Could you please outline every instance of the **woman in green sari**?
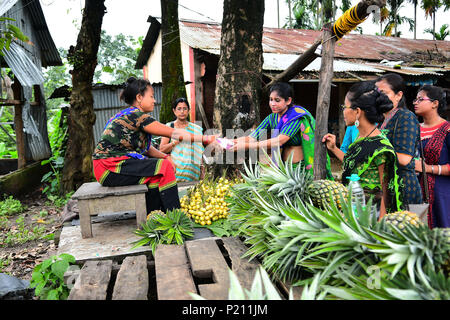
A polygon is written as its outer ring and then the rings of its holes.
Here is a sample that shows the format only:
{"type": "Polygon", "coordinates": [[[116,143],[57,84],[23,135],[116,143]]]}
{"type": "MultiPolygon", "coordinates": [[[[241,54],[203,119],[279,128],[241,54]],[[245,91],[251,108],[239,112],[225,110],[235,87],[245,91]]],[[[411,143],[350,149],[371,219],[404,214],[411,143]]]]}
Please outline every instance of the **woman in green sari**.
{"type": "Polygon", "coordinates": [[[345,122],[347,126],[354,125],[358,128],[359,134],[357,138],[349,147],[345,155],[336,145],[336,136],[327,133],[322,140],[329,150],[333,152],[336,157],[343,162],[343,168],[342,183],[346,184],[349,182],[347,178],[352,174],[357,174],[367,197],[374,195],[377,207],[380,212],[380,220],[386,213],[401,210],[402,204],[400,188],[401,183],[398,173],[398,161],[393,146],[386,137],[382,134],[375,124],[383,121],[383,114],[393,108],[392,103],[386,95],[377,90],[373,81],[355,83],[350,89],[345,98],[345,103],[342,107],[345,122]]]}
{"type": "MultiPolygon", "coordinates": [[[[235,144],[232,150],[253,149],[271,149],[272,156],[280,147],[281,157],[285,162],[291,155],[294,166],[303,165],[311,175],[313,171],[314,151],[314,142],[315,120],[308,110],[293,103],[293,92],[291,87],[288,83],[278,82],[270,87],[269,105],[272,111],[249,136],[242,137],[234,140],[235,144]]],[[[327,156],[327,178],[333,180],[331,172],[330,160],[327,156]]]]}

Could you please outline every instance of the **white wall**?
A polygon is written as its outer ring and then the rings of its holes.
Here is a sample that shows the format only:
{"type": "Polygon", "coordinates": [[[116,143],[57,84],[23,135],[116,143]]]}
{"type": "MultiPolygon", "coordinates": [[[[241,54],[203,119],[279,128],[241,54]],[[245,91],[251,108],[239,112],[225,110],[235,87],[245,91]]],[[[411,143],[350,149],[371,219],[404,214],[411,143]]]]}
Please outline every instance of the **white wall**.
{"type": "MultiPolygon", "coordinates": [[[[162,56],[162,50],[161,31],[160,34],[151,53],[148,61],[146,66],[147,68],[147,79],[152,83],[162,83],[162,73],[165,69],[161,62],[162,56]]],[[[190,47],[185,43],[181,40],[181,50],[183,70],[184,81],[192,81],[195,79],[191,79],[190,68],[190,59],[189,55],[190,47]]],[[[194,106],[195,101],[191,101],[191,90],[195,90],[193,83],[186,85],[186,92],[188,100],[191,106],[194,106]]]]}

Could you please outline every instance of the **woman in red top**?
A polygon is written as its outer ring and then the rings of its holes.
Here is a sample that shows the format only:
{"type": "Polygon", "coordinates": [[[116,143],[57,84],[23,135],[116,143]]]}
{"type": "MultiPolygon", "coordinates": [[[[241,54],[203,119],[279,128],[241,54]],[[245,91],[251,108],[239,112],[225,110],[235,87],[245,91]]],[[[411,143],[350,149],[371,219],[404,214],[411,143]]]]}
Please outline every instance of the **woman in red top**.
{"type": "MultiPolygon", "coordinates": [[[[424,121],[421,125],[421,142],[423,146],[425,165],[429,194],[429,200],[430,208],[428,216],[428,223],[430,228],[437,227],[447,228],[450,227],[450,136],[450,123],[444,119],[444,114],[446,109],[448,97],[443,89],[435,86],[425,85],[418,90],[417,97],[414,101],[414,108],[417,115],[422,116],[424,121]]],[[[415,165],[415,170],[422,173],[422,165],[420,160],[416,160],[415,165]]],[[[420,179],[423,188],[423,179],[420,179]]]]}

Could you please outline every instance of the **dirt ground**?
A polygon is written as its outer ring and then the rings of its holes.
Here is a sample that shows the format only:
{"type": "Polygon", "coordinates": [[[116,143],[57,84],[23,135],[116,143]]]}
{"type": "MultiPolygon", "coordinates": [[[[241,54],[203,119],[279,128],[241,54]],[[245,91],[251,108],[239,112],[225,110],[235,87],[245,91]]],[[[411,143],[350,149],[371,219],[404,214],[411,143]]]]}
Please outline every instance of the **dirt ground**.
{"type": "Polygon", "coordinates": [[[56,254],[59,235],[62,229],[61,214],[64,208],[59,208],[51,204],[42,193],[39,186],[31,193],[15,198],[28,208],[22,213],[8,217],[9,223],[0,224],[0,273],[5,273],[18,278],[26,280],[30,280],[34,267],[49,257],[56,254]],[[17,239],[33,237],[37,233],[40,239],[20,243],[17,239]],[[9,239],[6,238],[8,233],[9,239]]]}

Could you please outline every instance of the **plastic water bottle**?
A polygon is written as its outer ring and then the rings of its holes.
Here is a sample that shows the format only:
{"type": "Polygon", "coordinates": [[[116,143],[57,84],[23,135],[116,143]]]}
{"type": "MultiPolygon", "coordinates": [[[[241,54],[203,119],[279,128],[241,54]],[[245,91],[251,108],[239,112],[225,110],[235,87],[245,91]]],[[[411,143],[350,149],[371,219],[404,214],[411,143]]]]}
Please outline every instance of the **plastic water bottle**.
{"type": "Polygon", "coordinates": [[[364,191],[359,182],[360,178],[357,174],[353,174],[349,177],[346,178],[350,180],[348,187],[348,189],[351,195],[351,199],[352,209],[356,217],[357,215],[357,203],[358,201],[363,208],[365,205],[365,198],[364,191]]]}

